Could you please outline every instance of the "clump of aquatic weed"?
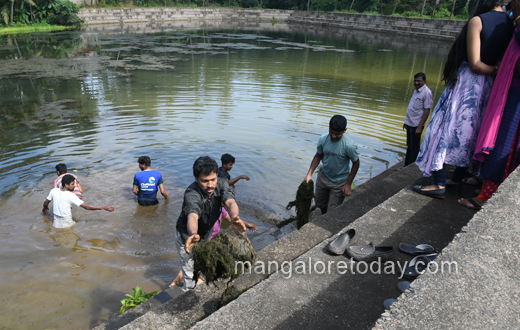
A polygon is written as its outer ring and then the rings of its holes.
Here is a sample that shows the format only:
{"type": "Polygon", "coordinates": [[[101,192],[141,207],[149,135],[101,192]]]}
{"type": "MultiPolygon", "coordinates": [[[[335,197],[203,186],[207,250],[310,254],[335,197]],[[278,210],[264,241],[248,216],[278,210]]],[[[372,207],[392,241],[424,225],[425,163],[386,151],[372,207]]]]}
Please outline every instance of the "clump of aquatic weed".
{"type": "Polygon", "coordinates": [[[231,285],[226,288],[222,294],[217,306],[218,308],[222,307],[226,305],[230,302],[236,299],[243,291],[238,289],[233,285],[231,285]]]}
{"type": "Polygon", "coordinates": [[[236,278],[247,269],[242,269],[248,264],[238,263],[239,261],[253,263],[256,259],[256,253],[251,242],[246,235],[242,234],[235,230],[227,230],[216,235],[213,239],[208,242],[196,244],[193,248],[194,272],[194,280],[197,281],[201,274],[205,277],[206,284],[212,283],[220,278],[225,279],[229,279],[229,283],[236,278]]]}
{"type": "MultiPolygon", "coordinates": [[[[298,188],[296,195],[296,200],[288,203],[286,209],[288,210],[293,207],[296,207],[296,218],[297,228],[300,229],[304,225],[309,222],[309,215],[311,211],[311,203],[314,196],[314,184],[312,180],[307,181],[309,182],[303,181],[298,188]]],[[[292,219],[288,219],[282,223],[285,223],[292,219]]]]}

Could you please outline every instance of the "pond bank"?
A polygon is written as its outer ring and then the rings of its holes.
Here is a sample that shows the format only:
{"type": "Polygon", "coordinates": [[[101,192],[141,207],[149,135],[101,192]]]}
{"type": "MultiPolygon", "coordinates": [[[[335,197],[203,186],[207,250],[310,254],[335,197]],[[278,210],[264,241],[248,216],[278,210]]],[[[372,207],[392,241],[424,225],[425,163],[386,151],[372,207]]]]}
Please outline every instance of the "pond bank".
{"type": "MultiPolygon", "coordinates": [[[[290,329],[304,328],[379,329],[399,329],[422,328],[435,329],[458,328],[515,328],[517,321],[519,282],[515,274],[518,263],[518,242],[519,228],[516,222],[520,212],[517,196],[520,192],[519,172],[512,174],[480,213],[461,207],[456,198],[474,196],[474,187],[464,186],[462,193],[448,192],[445,200],[436,200],[414,193],[411,188],[412,184],[426,183],[415,164],[400,170],[398,164],[363,185],[340,207],[260,251],[261,261],[292,262],[291,274],[288,267],[270,276],[244,275],[236,281],[239,286],[251,288],[229,304],[215,311],[215,301],[226,285],[222,283],[217,287],[202,285],[195,290],[165,303],[179,288],[170,289],[160,294],[155,301],[144,304],[106,325],[101,325],[95,329],[227,329],[231,328],[290,329]],[[388,273],[385,262],[378,274],[353,264],[344,256],[332,256],[326,252],[326,246],[338,233],[354,227],[359,235],[358,246],[372,241],[375,245],[396,246],[402,242],[415,244],[426,243],[443,252],[436,261],[438,265],[455,262],[457,266],[449,271],[431,270],[415,280],[404,294],[400,295],[396,287],[399,280],[399,269],[393,274],[388,273]],[[318,263],[329,265],[343,261],[348,262],[348,271],[343,273],[333,270],[329,273],[317,270],[318,263]],[[300,262],[309,263],[314,262],[314,272],[296,273],[294,266],[300,262]],[[399,297],[388,312],[383,309],[383,300],[399,297]]],[[[394,262],[403,266],[412,257],[397,252],[394,262]]]]}
{"type": "Polygon", "coordinates": [[[88,25],[111,24],[150,23],[185,21],[245,21],[268,22],[274,18],[279,21],[306,26],[332,27],[346,29],[352,29],[376,32],[442,39],[454,39],[463,27],[466,21],[414,18],[344,13],[298,11],[286,10],[256,9],[204,8],[132,8],[110,9],[91,9],[82,9],[79,15],[88,25]]]}

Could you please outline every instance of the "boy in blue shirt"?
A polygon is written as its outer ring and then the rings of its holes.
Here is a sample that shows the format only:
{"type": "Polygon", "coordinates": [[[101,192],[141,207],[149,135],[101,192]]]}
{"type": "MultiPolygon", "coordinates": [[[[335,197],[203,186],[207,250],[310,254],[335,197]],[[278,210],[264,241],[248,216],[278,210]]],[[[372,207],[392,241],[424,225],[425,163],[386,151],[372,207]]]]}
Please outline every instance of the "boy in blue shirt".
{"type": "Polygon", "coordinates": [[[133,193],[138,196],[138,201],[139,205],[144,206],[155,205],[159,203],[157,199],[157,192],[159,188],[162,195],[167,200],[169,197],[165,190],[161,173],[151,169],[151,159],[147,156],[141,156],[138,160],[138,164],[141,171],[134,176],[133,189],[133,193]]]}

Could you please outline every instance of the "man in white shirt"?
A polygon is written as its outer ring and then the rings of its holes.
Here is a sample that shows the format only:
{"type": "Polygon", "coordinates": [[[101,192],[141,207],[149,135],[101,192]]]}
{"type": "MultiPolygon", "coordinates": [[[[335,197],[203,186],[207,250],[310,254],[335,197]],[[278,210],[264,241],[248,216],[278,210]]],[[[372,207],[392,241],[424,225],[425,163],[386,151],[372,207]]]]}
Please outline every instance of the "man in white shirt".
{"type": "Polygon", "coordinates": [[[103,210],[111,212],[114,211],[114,207],[110,206],[94,206],[86,204],[76,195],[73,192],[76,185],[76,180],[72,175],[68,174],[61,179],[62,184],[61,188],[53,188],[44,203],[42,212],[44,213],[49,210],[48,205],[54,200],[53,215],[54,213],[53,222],[54,227],[59,228],[67,228],[73,226],[75,223],[72,218],[71,209],[73,204],[88,210],[103,210]]]}
{"type": "Polygon", "coordinates": [[[416,161],[420,148],[421,135],[425,124],[433,104],[432,92],[426,85],[426,75],[421,72],[414,75],[414,85],[415,89],[409,103],[405,121],[402,128],[407,131],[407,149],[404,166],[406,166],[416,161]]]}

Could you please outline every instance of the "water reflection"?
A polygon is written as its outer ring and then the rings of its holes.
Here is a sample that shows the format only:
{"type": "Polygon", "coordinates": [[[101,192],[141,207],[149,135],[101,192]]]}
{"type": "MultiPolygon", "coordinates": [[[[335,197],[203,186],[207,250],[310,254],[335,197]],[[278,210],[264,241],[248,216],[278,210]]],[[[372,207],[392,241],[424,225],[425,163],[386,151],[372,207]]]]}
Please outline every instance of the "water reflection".
{"type": "Polygon", "coordinates": [[[431,91],[441,90],[439,83],[443,60],[451,44],[429,40],[409,41],[380,34],[335,30],[310,31],[281,24],[273,27],[269,24],[265,29],[194,29],[191,25],[183,27],[136,26],[137,32],[130,31],[130,27],[96,27],[80,32],[45,33],[14,37],[0,36],[0,151],[0,253],[5,256],[0,284],[10,303],[0,305],[3,323],[6,328],[27,328],[31,322],[42,328],[86,328],[117,312],[119,300],[138,284],[147,292],[165,288],[179,268],[174,245],[175,222],[180,212],[183,191],[193,180],[191,167],[196,157],[207,154],[219,160],[222,153],[231,153],[237,160],[232,174],[247,174],[252,181],[237,184],[236,194],[243,218],[258,225],[259,230],[249,236],[258,250],[295,229],[293,225],[277,229],[275,222],[290,215],[284,210],[306,173],[320,135],[326,132],[329,118],[338,112],[348,118],[347,134],[359,147],[362,165],[355,182],[359,185],[402,159],[405,151],[405,133],[401,130],[415,72],[425,70],[431,91]],[[78,223],[70,230],[55,230],[40,210],[55,178],[54,166],[62,161],[81,178],[86,203],[116,206],[116,213],[90,212],[79,209],[73,213],[78,223]],[[167,190],[172,199],[153,207],[138,207],[131,190],[137,157],[149,154],[154,168],[162,172],[167,190]],[[43,305],[50,297],[60,304],[52,312],[43,305]]]}

